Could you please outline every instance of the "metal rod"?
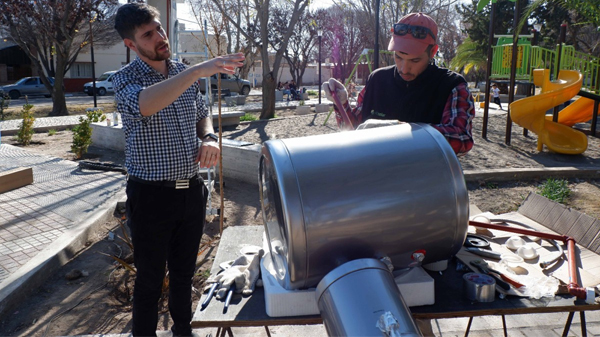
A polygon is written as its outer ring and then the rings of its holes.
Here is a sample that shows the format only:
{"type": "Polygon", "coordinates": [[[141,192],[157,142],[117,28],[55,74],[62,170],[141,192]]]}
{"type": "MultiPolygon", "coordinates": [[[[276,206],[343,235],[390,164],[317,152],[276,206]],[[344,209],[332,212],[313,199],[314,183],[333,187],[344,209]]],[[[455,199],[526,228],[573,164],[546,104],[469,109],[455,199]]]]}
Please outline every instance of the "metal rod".
{"type": "Polygon", "coordinates": [[[488,41],[489,46],[487,56],[486,76],[485,95],[485,99],[483,120],[482,131],[482,138],[487,139],[487,130],[489,115],[490,91],[492,64],[492,60],[493,56],[492,47],[494,39],[495,12],[496,6],[496,2],[492,2],[490,14],[489,36],[488,41]]]}
{"type": "Polygon", "coordinates": [[[508,100],[507,116],[506,120],[505,141],[505,145],[510,145],[511,141],[512,121],[510,114],[510,105],[514,99],[515,84],[517,59],[518,53],[518,32],[517,30],[519,18],[519,0],[516,0],[515,3],[513,25],[513,36],[512,53],[510,73],[509,95],[508,100]]]}
{"type": "Polygon", "coordinates": [[[379,36],[380,24],[379,19],[380,5],[380,0],[376,0],[375,3],[375,34],[374,55],[374,69],[378,69],[379,63],[379,36]]]}
{"type": "Polygon", "coordinates": [[[320,34],[318,37],[319,45],[318,54],[319,62],[318,66],[319,66],[318,70],[319,74],[318,76],[319,80],[317,90],[318,88],[319,100],[319,104],[321,104],[321,99],[322,95],[320,86],[321,84],[321,78],[322,74],[321,67],[321,43],[322,37],[320,34]]]}
{"type": "MultiPolygon", "coordinates": [[[[561,62],[562,46],[565,41],[566,37],[566,28],[567,28],[566,24],[562,24],[560,27],[559,41],[558,48],[557,56],[556,75],[555,80],[557,80],[559,75],[560,75],[561,66],[561,62]]],[[[557,105],[553,110],[553,119],[552,117],[553,122],[558,122],[559,107],[557,105]]]]}

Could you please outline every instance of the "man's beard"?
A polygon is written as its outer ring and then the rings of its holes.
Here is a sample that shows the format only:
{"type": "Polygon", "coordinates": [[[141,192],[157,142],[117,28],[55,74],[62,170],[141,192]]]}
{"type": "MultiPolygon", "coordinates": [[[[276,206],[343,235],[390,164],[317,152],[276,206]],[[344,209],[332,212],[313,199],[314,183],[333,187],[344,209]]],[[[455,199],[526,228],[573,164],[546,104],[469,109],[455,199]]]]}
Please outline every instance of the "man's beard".
{"type": "Polygon", "coordinates": [[[138,51],[139,49],[140,54],[152,61],[162,61],[167,60],[170,56],[171,55],[168,42],[167,44],[166,42],[167,50],[167,51],[162,54],[160,54],[157,50],[165,45],[162,45],[158,47],[153,50],[152,51],[139,48],[138,51]]]}

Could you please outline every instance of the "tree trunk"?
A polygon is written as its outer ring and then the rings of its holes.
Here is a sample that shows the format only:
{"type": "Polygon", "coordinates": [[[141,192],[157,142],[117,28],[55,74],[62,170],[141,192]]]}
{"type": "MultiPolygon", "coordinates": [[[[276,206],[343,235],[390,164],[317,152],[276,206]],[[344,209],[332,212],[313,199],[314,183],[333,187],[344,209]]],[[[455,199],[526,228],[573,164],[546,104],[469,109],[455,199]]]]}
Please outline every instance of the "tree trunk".
{"type": "Polygon", "coordinates": [[[53,91],[52,95],[53,103],[53,108],[49,115],[50,116],[65,116],[69,115],[66,104],[66,100],[64,92],[62,85],[55,85],[53,91]]]}
{"type": "Polygon", "coordinates": [[[274,77],[272,73],[270,73],[264,77],[262,84],[262,93],[263,91],[262,99],[263,107],[261,112],[260,119],[267,119],[274,118],[275,114],[275,96],[276,82],[274,77]]]}

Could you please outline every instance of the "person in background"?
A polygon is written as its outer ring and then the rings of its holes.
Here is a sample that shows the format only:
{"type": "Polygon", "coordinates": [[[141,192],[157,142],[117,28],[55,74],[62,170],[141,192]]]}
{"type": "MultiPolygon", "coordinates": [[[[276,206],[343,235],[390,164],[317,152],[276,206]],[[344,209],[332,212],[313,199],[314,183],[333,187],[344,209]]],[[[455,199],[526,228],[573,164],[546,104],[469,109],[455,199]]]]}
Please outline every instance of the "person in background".
{"type": "Polygon", "coordinates": [[[290,95],[288,95],[288,101],[290,100],[289,97],[291,95],[293,100],[299,99],[298,98],[298,96],[297,87],[294,80],[291,80],[289,84],[289,87],[290,95]]]}
{"type": "Polygon", "coordinates": [[[218,57],[189,67],[182,63],[171,60],[169,40],[159,20],[160,14],[157,9],[144,3],[128,3],[119,8],[115,18],[115,28],[128,48],[137,54],[137,58],[114,75],[115,98],[118,110],[121,114],[126,142],[125,151],[125,164],[128,174],[126,192],[127,196],[126,211],[133,244],[136,275],[133,296],[132,336],[156,336],[158,317],[158,302],[161,296],[166,264],[169,271],[169,309],[173,322],[172,331],[174,336],[191,336],[192,303],[191,292],[198,250],[203,231],[208,191],[198,173],[198,162],[202,168],[217,165],[220,154],[218,143],[197,80],[218,73],[233,74],[236,68],[243,65],[244,56],[240,53],[218,57]]]}
{"type": "Polygon", "coordinates": [[[456,154],[461,155],[466,153],[473,147],[472,122],[474,115],[474,102],[465,80],[461,75],[435,65],[433,59],[438,50],[437,40],[438,30],[436,22],[425,13],[412,13],[403,17],[391,28],[392,36],[387,50],[394,51],[395,65],[378,69],[369,75],[365,86],[358,96],[356,108],[351,108],[348,102],[348,93],[342,84],[333,78],[322,84],[327,99],[333,101],[331,93],[335,91],[345,110],[340,112],[335,104],[337,122],[342,128],[351,129],[370,119],[396,120],[402,122],[417,122],[428,123],[439,131],[445,137],[456,154]],[[341,113],[348,115],[352,125],[344,125],[341,113]]]}
{"type": "Polygon", "coordinates": [[[494,84],[496,83],[492,84],[492,88],[493,102],[497,104],[500,108],[502,110],[503,110],[500,99],[500,90],[496,84],[494,84]]]}
{"type": "Polygon", "coordinates": [[[284,95],[287,94],[287,101],[290,101],[290,95],[291,93],[289,87],[289,83],[286,81],[283,85],[283,93],[284,95]]]}

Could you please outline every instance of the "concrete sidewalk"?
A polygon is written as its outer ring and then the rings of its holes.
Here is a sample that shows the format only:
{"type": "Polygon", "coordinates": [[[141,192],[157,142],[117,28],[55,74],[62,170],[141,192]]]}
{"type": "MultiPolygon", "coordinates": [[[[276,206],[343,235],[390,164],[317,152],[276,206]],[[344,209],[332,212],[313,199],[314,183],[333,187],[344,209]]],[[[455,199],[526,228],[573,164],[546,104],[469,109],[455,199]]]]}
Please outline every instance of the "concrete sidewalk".
{"type": "Polygon", "coordinates": [[[48,156],[35,154],[14,146],[3,144],[0,147],[0,172],[22,167],[31,167],[33,171],[33,184],[0,194],[0,317],[8,309],[25,298],[39,286],[49,274],[68,261],[73,255],[84,247],[89,235],[94,233],[96,227],[104,223],[113,214],[117,201],[124,198],[125,176],[116,172],[80,170],[77,163],[48,156]]]}

